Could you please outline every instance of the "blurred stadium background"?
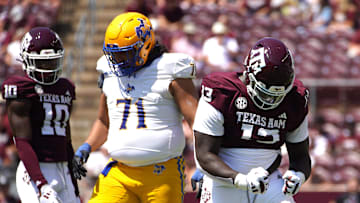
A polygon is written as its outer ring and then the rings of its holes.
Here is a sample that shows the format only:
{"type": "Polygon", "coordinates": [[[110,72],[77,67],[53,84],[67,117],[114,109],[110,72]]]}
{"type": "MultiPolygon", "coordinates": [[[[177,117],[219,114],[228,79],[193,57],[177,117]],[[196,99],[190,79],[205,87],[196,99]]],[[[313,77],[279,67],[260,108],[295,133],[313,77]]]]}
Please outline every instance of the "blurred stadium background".
{"type": "MultiPolygon", "coordinates": [[[[157,39],[168,47],[170,52],[183,52],[192,55],[197,61],[198,74],[196,84],[200,84],[203,75],[213,71],[244,70],[242,62],[252,44],[262,37],[269,36],[280,38],[290,49],[294,57],[297,76],[310,90],[310,123],[311,153],[313,161],[313,169],[311,177],[296,196],[297,202],[335,202],[336,198],[349,191],[349,180],[359,180],[360,172],[360,0],[130,0],[0,0],[0,83],[11,74],[22,74],[21,65],[17,60],[19,52],[19,41],[24,33],[34,26],[49,26],[59,34],[65,45],[65,56],[63,76],[68,77],[76,84],[77,97],[71,121],[73,145],[75,149],[86,139],[97,113],[98,98],[100,91],[97,87],[96,61],[102,54],[102,47],[105,30],[112,18],[125,11],[139,11],[150,17],[153,23],[157,39]],[[209,38],[216,37],[221,35],[233,42],[221,47],[228,65],[226,68],[212,63],[206,56],[219,49],[203,50],[203,46],[209,38]],[[214,26],[216,21],[219,26],[214,26]]],[[[4,102],[1,101],[0,138],[0,203],[11,202],[18,202],[15,184],[15,174],[18,158],[11,140],[11,133],[4,109],[4,102]]],[[[91,154],[87,167],[89,172],[88,178],[79,182],[83,202],[86,202],[91,194],[92,187],[107,158],[106,151],[102,149],[91,154]]],[[[186,160],[186,192],[185,203],[196,202],[190,186],[190,178],[194,168],[192,144],[192,132],[184,122],[184,129],[187,139],[187,146],[184,152],[186,160]]],[[[287,169],[288,162],[284,153],[281,170],[287,169]]]]}

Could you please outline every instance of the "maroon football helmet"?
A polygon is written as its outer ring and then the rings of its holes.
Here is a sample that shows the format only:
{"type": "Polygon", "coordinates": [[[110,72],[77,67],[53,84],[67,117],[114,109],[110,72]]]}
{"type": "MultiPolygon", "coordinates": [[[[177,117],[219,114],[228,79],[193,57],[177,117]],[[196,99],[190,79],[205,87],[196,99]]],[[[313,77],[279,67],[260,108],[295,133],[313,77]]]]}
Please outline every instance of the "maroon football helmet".
{"type": "Polygon", "coordinates": [[[245,75],[247,76],[247,91],[256,106],[262,109],[267,110],[275,108],[281,103],[286,95],[292,88],[295,76],[294,73],[294,62],[290,52],[283,42],[273,38],[265,37],[256,42],[256,43],[250,51],[244,62],[246,69],[245,75]]]}
{"type": "Polygon", "coordinates": [[[61,74],[62,70],[62,63],[64,56],[64,50],[62,42],[57,33],[46,27],[35,27],[25,34],[21,42],[21,50],[20,55],[23,61],[23,68],[28,76],[38,83],[46,85],[54,84],[59,78],[61,74]]]}

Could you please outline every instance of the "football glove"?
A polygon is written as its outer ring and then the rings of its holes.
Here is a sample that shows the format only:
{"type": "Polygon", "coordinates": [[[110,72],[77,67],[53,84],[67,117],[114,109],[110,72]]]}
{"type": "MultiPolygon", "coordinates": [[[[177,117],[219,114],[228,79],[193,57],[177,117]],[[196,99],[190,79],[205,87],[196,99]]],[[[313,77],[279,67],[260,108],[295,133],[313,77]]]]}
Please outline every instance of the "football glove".
{"type": "Polygon", "coordinates": [[[83,164],[86,163],[87,160],[91,151],[91,147],[88,143],[84,143],[79,147],[74,156],[72,163],[72,167],[73,173],[75,178],[81,180],[81,178],[86,176],[86,174],[87,170],[84,168],[83,164]]]}
{"type": "Polygon", "coordinates": [[[254,168],[250,170],[250,172],[246,175],[239,173],[237,175],[234,180],[234,185],[240,189],[244,190],[248,190],[255,194],[264,193],[265,193],[268,188],[268,178],[269,174],[266,170],[261,167],[257,167],[259,168],[254,168]]]}
{"type": "Polygon", "coordinates": [[[197,169],[196,170],[192,176],[191,178],[191,182],[192,190],[195,191],[197,187],[197,182],[199,186],[198,185],[198,190],[196,195],[196,199],[197,198],[199,199],[201,196],[201,192],[202,188],[203,178],[204,174],[202,173],[197,169]]]}
{"type": "Polygon", "coordinates": [[[62,202],[58,196],[56,191],[54,189],[52,185],[46,184],[42,186],[41,186],[40,190],[40,194],[39,201],[41,203],[62,203],[62,202]]]}
{"type": "Polygon", "coordinates": [[[287,171],[286,171],[282,178],[284,179],[284,184],[282,189],[284,194],[290,196],[292,196],[299,192],[301,186],[305,181],[305,176],[302,172],[298,171],[289,170],[287,171]]]}

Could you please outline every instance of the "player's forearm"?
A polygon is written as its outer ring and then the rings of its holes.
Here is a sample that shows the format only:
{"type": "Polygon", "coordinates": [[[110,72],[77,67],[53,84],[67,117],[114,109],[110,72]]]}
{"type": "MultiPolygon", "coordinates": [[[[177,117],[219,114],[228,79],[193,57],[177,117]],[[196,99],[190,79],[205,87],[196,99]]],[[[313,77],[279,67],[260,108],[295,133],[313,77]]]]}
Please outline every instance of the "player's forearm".
{"type": "Polygon", "coordinates": [[[89,144],[91,146],[91,150],[94,151],[104,144],[107,139],[108,132],[108,128],[107,127],[101,120],[97,119],[94,123],[89,135],[89,136],[85,142],[89,144]]]}
{"type": "Polygon", "coordinates": [[[220,145],[222,137],[220,136],[211,136],[194,130],[196,159],[203,170],[209,174],[216,177],[225,178],[229,178],[234,179],[238,173],[238,172],[229,167],[218,155],[221,145],[220,145]]]}
{"type": "Polygon", "coordinates": [[[309,140],[307,138],[306,140],[300,143],[294,143],[296,144],[288,143],[286,144],[288,149],[290,166],[289,167],[290,170],[300,171],[304,173],[306,180],[310,176],[311,170],[311,161],[308,148],[309,144],[309,140]]]}
{"type": "Polygon", "coordinates": [[[234,170],[231,168],[226,164],[216,155],[212,153],[204,153],[200,154],[196,154],[197,160],[202,169],[209,174],[215,177],[225,178],[229,178],[234,179],[238,173],[238,172],[234,170]]]}
{"type": "Polygon", "coordinates": [[[37,156],[29,142],[29,139],[25,138],[15,137],[15,144],[18,151],[18,154],[31,178],[34,182],[39,188],[43,185],[47,183],[47,181],[44,177],[42,173],[40,168],[39,163],[37,156]]]}
{"type": "Polygon", "coordinates": [[[309,156],[302,156],[304,157],[299,157],[299,159],[290,163],[289,169],[292,170],[296,171],[300,171],[304,173],[306,181],[308,179],[311,173],[311,160],[309,156]]]}

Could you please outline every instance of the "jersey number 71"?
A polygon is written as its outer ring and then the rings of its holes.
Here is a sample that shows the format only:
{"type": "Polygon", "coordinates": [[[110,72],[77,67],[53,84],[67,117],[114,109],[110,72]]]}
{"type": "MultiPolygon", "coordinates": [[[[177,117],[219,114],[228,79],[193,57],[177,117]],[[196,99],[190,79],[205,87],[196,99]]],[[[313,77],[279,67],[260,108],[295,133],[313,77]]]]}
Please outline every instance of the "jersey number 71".
{"type": "MultiPolygon", "coordinates": [[[[147,127],[145,123],[145,114],[143,104],[143,100],[144,99],[140,98],[135,102],[135,104],[137,108],[138,119],[138,123],[137,128],[145,128],[147,127]]],[[[119,99],[118,101],[117,99],[117,104],[122,103],[124,103],[125,104],[123,112],[123,117],[120,129],[125,129],[127,128],[126,125],[130,112],[130,108],[132,100],[130,99],[119,99]]]]}

